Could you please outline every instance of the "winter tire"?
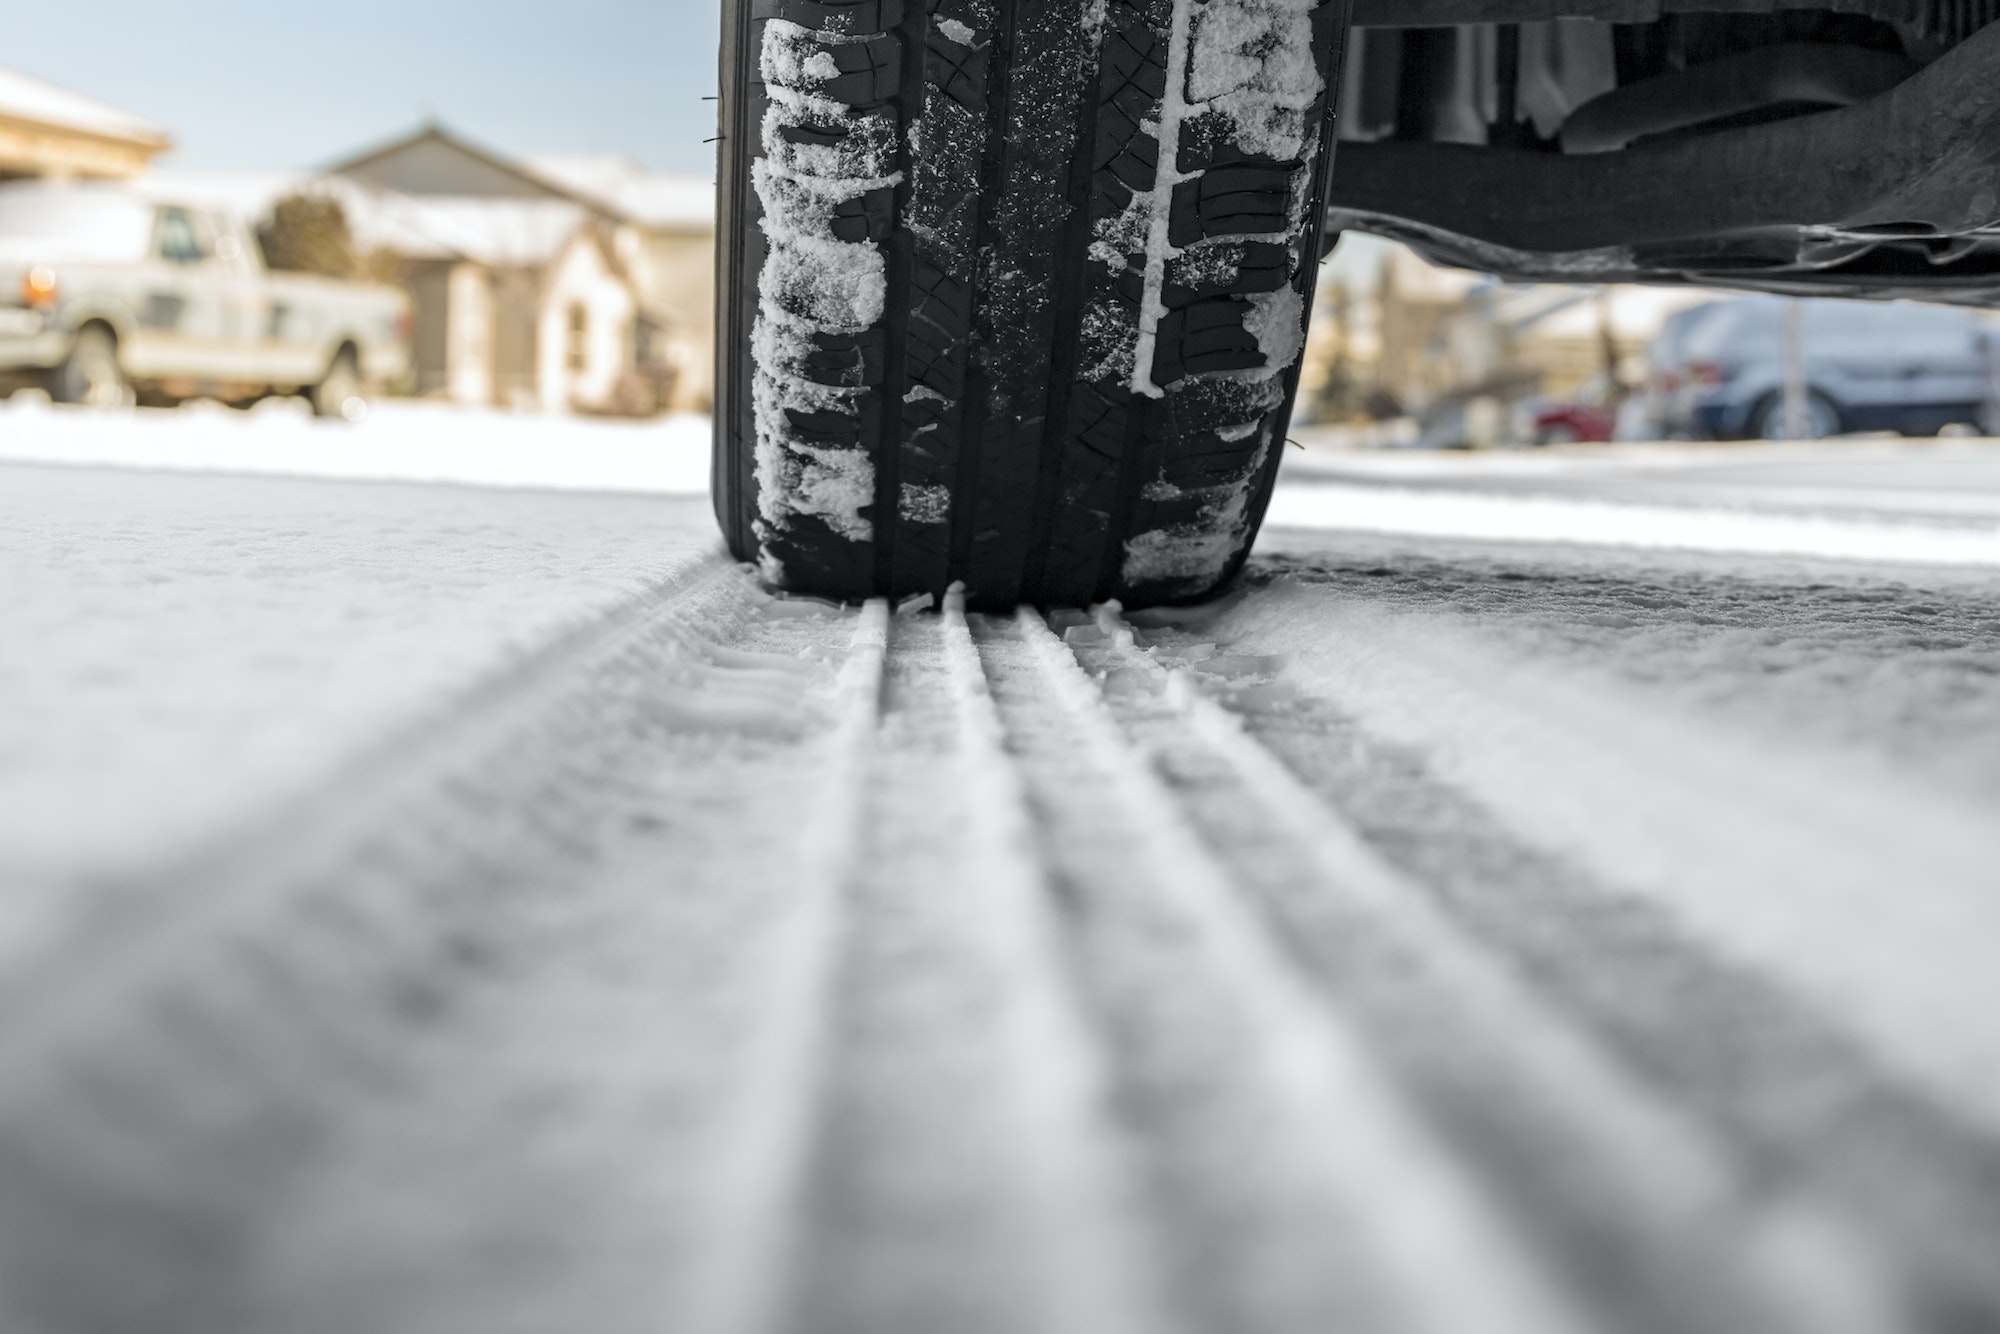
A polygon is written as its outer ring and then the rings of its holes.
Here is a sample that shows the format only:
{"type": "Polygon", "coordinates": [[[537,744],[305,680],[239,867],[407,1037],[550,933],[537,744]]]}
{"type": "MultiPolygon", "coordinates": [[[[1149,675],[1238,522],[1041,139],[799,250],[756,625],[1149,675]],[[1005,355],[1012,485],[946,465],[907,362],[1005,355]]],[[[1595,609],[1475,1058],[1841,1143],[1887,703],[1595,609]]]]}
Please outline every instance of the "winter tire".
{"type": "Polygon", "coordinates": [[[974,605],[1189,602],[1214,592],[1240,569],[1268,502],[1290,414],[1321,245],[1335,87],[1350,0],[727,0],[724,23],[715,505],[733,551],[785,587],[838,598],[936,593],[962,580],[974,605]]]}

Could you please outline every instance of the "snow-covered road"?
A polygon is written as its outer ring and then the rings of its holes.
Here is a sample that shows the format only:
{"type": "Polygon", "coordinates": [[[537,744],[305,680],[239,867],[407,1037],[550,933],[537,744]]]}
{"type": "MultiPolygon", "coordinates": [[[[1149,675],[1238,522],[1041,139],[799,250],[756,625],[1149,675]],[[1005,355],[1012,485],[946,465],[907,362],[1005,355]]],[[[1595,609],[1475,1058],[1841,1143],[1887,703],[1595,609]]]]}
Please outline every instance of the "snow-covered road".
{"type": "MultiPolygon", "coordinates": [[[[1,421],[0,496],[0,1329],[33,1334],[415,1331],[1292,1332],[1929,1334],[2000,1327],[2000,560],[1841,546],[1862,531],[1993,542],[1977,501],[1802,502],[1865,460],[1839,451],[1718,462],[1578,463],[1311,458],[1279,492],[1298,523],[1271,532],[1238,597],[1192,614],[1024,613],[1014,618],[774,599],[718,554],[693,463],[639,456],[683,428],[543,427],[479,488],[355,480],[486,466],[463,422],[412,414],[315,479],[232,476],[189,426],[168,471],[46,466],[145,448],[111,430],[69,452],[1,421]],[[1530,501],[1552,514],[1534,533],[1452,531],[1452,508],[1530,501]],[[1327,491],[1394,493],[1405,517],[1338,532],[1327,491]],[[540,444],[571,447],[592,481],[553,491],[540,444]],[[1788,546],[1698,524],[1822,523],[1788,546]],[[1592,526],[1605,506],[1656,516],[1622,534],[1592,526]]],[[[1911,491],[1978,497],[1981,446],[1963,445],[1911,491]]],[[[320,441],[259,428],[271,471],[320,441]]]]}

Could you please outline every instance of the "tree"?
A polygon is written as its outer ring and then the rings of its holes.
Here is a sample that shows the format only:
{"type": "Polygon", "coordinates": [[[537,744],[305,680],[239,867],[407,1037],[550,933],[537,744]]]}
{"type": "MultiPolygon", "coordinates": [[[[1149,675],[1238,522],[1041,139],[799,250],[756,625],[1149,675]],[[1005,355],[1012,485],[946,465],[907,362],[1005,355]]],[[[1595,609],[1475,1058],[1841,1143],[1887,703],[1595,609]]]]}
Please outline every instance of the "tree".
{"type": "Polygon", "coordinates": [[[358,277],[360,266],[352,233],[344,209],[338,200],[327,195],[300,193],[281,198],[274,206],[271,217],[257,232],[269,269],[311,273],[342,279],[358,277]]]}

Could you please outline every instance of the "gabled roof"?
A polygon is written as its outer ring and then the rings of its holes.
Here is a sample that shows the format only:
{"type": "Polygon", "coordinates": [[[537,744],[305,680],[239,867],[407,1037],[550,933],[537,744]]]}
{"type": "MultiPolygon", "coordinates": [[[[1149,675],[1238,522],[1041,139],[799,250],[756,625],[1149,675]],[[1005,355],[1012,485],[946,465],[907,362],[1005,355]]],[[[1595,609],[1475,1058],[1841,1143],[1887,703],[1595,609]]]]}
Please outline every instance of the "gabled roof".
{"type": "Polygon", "coordinates": [[[171,138],[165,129],[143,118],[84,95],[9,68],[0,67],[0,117],[58,128],[135,145],[157,152],[171,148],[171,138]]]}
{"type": "Polygon", "coordinates": [[[591,197],[432,122],[412,133],[323,168],[326,175],[366,180],[414,197],[492,198],[501,194],[498,190],[456,187],[444,182],[433,184],[424,180],[419,156],[427,155],[433,167],[454,158],[483,174],[490,181],[504,180],[511,188],[506,193],[521,197],[563,200],[606,214],[616,221],[631,221],[613,200],[591,197]],[[401,159],[418,169],[413,172],[395,172],[401,159]]]}
{"type": "Polygon", "coordinates": [[[158,171],[133,183],[132,188],[148,197],[221,210],[253,222],[267,217],[280,198],[299,193],[328,195],[340,202],[357,245],[364,252],[385,248],[407,259],[469,260],[493,267],[538,266],[552,261],[595,212],[585,206],[562,198],[491,198],[411,195],[350,177],[281,172],[158,171]]]}

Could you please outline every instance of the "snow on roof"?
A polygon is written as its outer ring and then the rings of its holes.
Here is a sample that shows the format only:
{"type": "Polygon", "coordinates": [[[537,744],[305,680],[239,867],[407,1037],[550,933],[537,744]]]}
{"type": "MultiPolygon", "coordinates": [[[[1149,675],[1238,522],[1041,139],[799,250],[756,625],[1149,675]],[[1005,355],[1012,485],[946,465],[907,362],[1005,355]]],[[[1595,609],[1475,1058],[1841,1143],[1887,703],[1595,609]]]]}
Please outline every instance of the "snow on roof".
{"type": "Polygon", "coordinates": [[[363,191],[373,197],[359,208],[349,203],[350,218],[362,244],[384,244],[410,255],[425,240],[467,259],[494,266],[535,265],[553,261],[590,215],[584,206],[563,200],[509,200],[466,198],[417,198],[385,191],[363,191]]]}
{"type": "Polygon", "coordinates": [[[309,173],[290,171],[247,171],[241,172],[156,169],[127,183],[129,188],[157,202],[177,203],[224,212],[253,221],[266,215],[278,199],[311,187],[316,179],[309,173]]]}
{"type": "Polygon", "coordinates": [[[715,181],[709,176],[662,174],[624,157],[612,155],[537,155],[524,158],[523,163],[533,174],[580,196],[601,202],[647,227],[712,230],[715,220],[715,181]]]}
{"type": "Polygon", "coordinates": [[[217,209],[251,221],[264,219],[278,200],[295,193],[327,194],[341,202],[358,246],[365,252],[383,248],[412,259],[466,259],[496,267],[537,265],[553,261],[589,215],[585,206],[561,199],[494,199],[471,197],[418,197],[350,178],[301,172],[218,172],[160,171],[131,183],[149,198],[217,209]]]}
{"type": "Polygon", "coordinates": [[[82,94],[58,86],[10,68],[0,67],[0,116],[166,149],[172,141],[165,129],[149,121],[82,94]]]}

